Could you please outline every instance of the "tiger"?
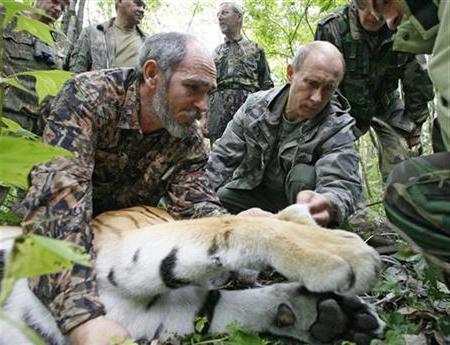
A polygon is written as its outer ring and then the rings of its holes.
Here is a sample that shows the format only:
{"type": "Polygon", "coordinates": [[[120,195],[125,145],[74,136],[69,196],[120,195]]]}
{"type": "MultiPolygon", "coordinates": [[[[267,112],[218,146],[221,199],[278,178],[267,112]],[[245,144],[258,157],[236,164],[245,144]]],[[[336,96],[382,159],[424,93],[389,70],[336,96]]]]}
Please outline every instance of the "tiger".
{"type": "MultiPolygon", "coordinates": [[[[99,296],[107,312],[106,316],[124,326],[135,340],[144,341],[158,340],[165,341],[194,333],[196,317],[206,318],[203,333],[213,334],[226,333],[229,324],[237,323],[252,331],[311,344],[328,344],[346,338],[360,344],[369,344],[371,338],[382,335],[384,324],[372,308],[356,295],[369,290],[376,283],[381,263],[379,255],[358,236],[343,230],[330,230],[317,225],[304,205],[292,205],[278,213],[276,217],[226,216],[186,220],[174,220],[164,209],[142,206],[102,213],[93,220],[96,276],[99,296]],[[245,269],[260,272],[269,268],[277,272],[287,280],[265,286],[257,285],[243,289],[225,289],[217,286],[235,273],[245,269]]],[[[54,319],[29,288],[25,279],[18,282],[3,308],[10,317],[24,321],[50,344],[65,345],[69,341],[59,330],[54,319]]],[[[28,340],[17,330],[0,322],[0,344],[29,344],[28,340]]],[[[4,227],[0,231],[0,252],[6,261],[14,241],[1,240],[21,233],[20,228],[4,227]]]]}

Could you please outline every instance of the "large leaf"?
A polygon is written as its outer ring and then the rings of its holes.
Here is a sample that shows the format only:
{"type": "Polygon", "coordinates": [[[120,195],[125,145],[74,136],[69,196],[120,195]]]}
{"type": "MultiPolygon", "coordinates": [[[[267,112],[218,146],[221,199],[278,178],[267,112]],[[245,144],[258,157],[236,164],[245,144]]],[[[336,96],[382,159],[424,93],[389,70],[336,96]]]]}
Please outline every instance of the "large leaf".
{"type": "Polygon", "coordinates": [[[83,249],[74,243],[52,239],[47,237],[35,235],[29,235],[25,236],[18,236],[15,240],[11,256],[6,267],[6,271],[1,286],[0,305],[4,302],[9,295],[17,281],[23,278],[48,274],[72,268],[75,263],[85,266],[91,266],[88,255],[83,254],[83,249]]]}
{"type": "Polygon", "coordinates": [[[35,13],[43,16],[48,17],[42,9],[31,6],[30,4],[17,2],[12,0],[0,0],[0,6],[5,7],[5,17],[2,24],[4,28],[15,16],[17,19],[17,24],[14,30],[17,31],[26,31],[51,46],[54,46],[54,41],[51,35],[51,31],[56,31],[60,33],[59,31],[35,19],[23,15],[19,15],[19,12],[35,13]]]}
{"type": "Polygon", "coordinates": [[[12,120],[5,117],[0,118],[0,126],[3,126],[2,131],[7,131],[18,136],[37,140],[39,137],[35,134],[23,128],[16,122],[12,120]]]}
{"type": "Polygon", "coordinates": [[[23,188],[27,188],[27,176],[34,165],[40,163],[45,162],[57,156],[71,156],[73,154],[59,147],[52,146],[36,141],[29,140],[24,138],[14,137],[0,136],[0,181],[4,184],[23,188]]]}
{"type": "Polygon", "coordinates": [[[13,76],[12,77],[4,78],[0,78],[0,83],[4,84],[8,84],[21,90],[28,93],[33,94],[33,93],[20,83],[18,79],[13,76]]]}
{"type": "Polygon", "coordinates": [[[11,79],[15,80],[17,76],[25,75],[34,77],[36,79],[35,90],[38,96],[39,104],[47,96],[54,96],[58,93],[65,81],[71,78],[73,74],[70,72],[58,70],[39,70],[35,71],[30,71],[18,73],[12,75],[7,78],[1,80],[1,82],[10,84],[16,87],[16,85],[10,83],[11,79]]]}
{"type": "Polygon", "coordinates": [[[26,31],[36,37],[50,46],[54,46],[54,42],[53,38],[51,34],[52,29],[47,25],[40,21],[30,17],[22,16],[17,16],[17,24],[13,31],[26,31]]]}
{"type": "Polygon", "coordinates": [[[3,23],[3,27],[4,27],[16,16],[18,12],[24,11],[33,12],[37,12],[42,13],[42,11],[38,11],[33,7],[27,4],[14,1],[10,0],[0,0],[0,5],[5,8],[5,15],[3,23]]]}

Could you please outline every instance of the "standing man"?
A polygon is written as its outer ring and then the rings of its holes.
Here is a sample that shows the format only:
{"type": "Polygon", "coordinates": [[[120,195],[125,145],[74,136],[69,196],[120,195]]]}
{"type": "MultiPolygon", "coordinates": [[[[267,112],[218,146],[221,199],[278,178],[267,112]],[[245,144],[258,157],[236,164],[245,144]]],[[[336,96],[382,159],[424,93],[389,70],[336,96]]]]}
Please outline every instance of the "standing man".
{"type": "Polygon", "coordinates": [[[208,176],[222,203],[230,212],[237,213],[255,206],[270,212],[276,212],[289,205],[297,202],[307,204],[313,216],[318,223],[325,226],[337,226],[354,211],[355,204],[361,194],[361,183],[358,171],[358,156],[355,146],[356,137],[353,132],[354,120],[336,99],[331,101],[344,74],[344,62],[341,54],[336,47],[327,42],[315,41],[300,48],[287,70],[288,83],[282,87],[260,92],[250,95],[244,105],[239,109],[226,129],[222,137],[215,145],[208,161],[208,176]]]}
{"type": "Polygon", "coordinates": [[[391,30],[398,29],[394,46],[395,50],[432,54],[429,65],[430,75],[436,90],[436,108],[444,147],[446,151],[425,157],[420,157],[403,162],[396,167],[389,178],[384,203],[387,215],[399,233],[426,254],[430,254],[440,262],[450,277],[450,112],[450,2],[446,0],[426,0],[422,1],[400,0],[379,1],[375,0],[359,0],[357,5],[372,12],[376,16],[384,19],[391,30]]]}
{"type": "Polygon", "coordinates": [[[420,137],[423,122],[429,117],[428,103],[433,97],[433,87],[426,70],[424,56],[393,51],[394,31],[390,31],[383,19],[374,17],[369,11],[358,9],[352,1],[336,13],[332,13],[320,21],[314,39],[328,41],[335,45],[342,53],[346,62],[346,70],[343,81],[340,85],[340,90],[349,101],[351,106],[350,114],[356,119],[356,124],[360,135],[365,134],[372,126],[378,138],[379,160],[379,167],[384,182],[395,164],[410,157],[409,149],[420,144],[420,137]],[[399,87],[399,80],[401,84],[401,93],[399,87]]]}
{"type": "Polygon", "coordinates": [[[259,90],[265,90],[274,86],[270,76],[270,70],[263,49],[253,42],[242,38],[241,33],[243,18],[243,11],[240,5],[232,2],[223,2],[219,7],[217,15],[220,28],[225,37],[225,42],[216,48],[214,54],[214,59],[217,71],[217,88],[210,99],[208,117],[208,130],[210,139],[214,141],[221,137],[228,123],[239,108],[245,101],[248,95],[259,90]]]}
{"type": "MultiPolygon", "coordinates": [[[[57,43],[62,38],[52,31],[52,36],[55,43],[54,48],[48,45],[26,31],[13,31],[16,26],[16,21],[14,20],[4,29],[3,36],[4,42],[3,51],[4,75],[9,76],[18,73],[33,70],[50,70],[61,69],[64,57],[61,50],[58,50],[57,43]]],[[[17,76],[18,79],[31,93],[22,90],[11,86],[6,85],[5,89],[3,109],[3,113],[5,117],[13,120],[20,124],[23,128],[36,134],[40,134],[42,130],[42,126],[40,123],[40,117],[41,105],[39,105],[37,95],[34,91],[36,81],[34,77],[26,76],[17,76]]],[[[43,23],[51,26],[62,14],[69,0],[37,0],[35,4],[36,8],[43,10],[46,16],[42,16],[34,13],[30,16],[43,23]]]]}
{"type": "Polygon", "coordinates": [[[76,73],[118,67],[132,67],[136,66],[140,46],[141,46],[145,39],[145,34],[138,26],[144,16],[145,3],[144,0],[116,0],[115,5],[117,16],[104,23],[91,25],[83,30],[72,52],[70,60],[70,70],[76,73]]]}

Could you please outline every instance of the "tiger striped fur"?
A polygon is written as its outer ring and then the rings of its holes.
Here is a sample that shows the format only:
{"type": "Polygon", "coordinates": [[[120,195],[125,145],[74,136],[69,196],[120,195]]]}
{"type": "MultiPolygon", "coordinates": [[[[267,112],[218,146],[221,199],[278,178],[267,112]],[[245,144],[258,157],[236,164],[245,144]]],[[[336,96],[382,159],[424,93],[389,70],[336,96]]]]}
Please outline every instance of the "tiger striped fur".
{"type": "MultiPolygon", "coordinates": [[[[349,338],[361,343],[380,333],[383,327],[376,314],[355,295],[368,290],[376,281],[380,260],[376,252],[355,235],[341,230],[327,230],[314,224],[308,212],[298,204],[281,211],[277,218],[263,218],[236,216],[213,217],[195,220],[175,221],[164,210],[143,206],[101,214],[93,221],[97,258],[95,266],[100,297],[107,310],[107,317],[121,323],[135,339],[157,339],[164,340],[194,332],[194,316],[206,316],[208,321],[205,331],[221,334],[231,322],[236,321],[256,331],[316,344],[329,343],[337,339],[349,338]],[[230,273],[244,268],[260,271],[270,266],[287,278],[289,282],[242,290],[219,290],[213,283],[230,273]],[[362,319],[366,320],[363,331],[358,328],[362,319]],[[346,322],[335,323],[344,317],[346,322]]],[[[45,338],[49,344],[66,344],[66,338],[59,332],[54,321],[48,312],[27,287],[26,281],[22,280],[16,286],[5,307],[5,311],[11,316],[27,322],[45,338]]],[[[28,344],[26,340],[12,328],[1,323],[0,344],[28,344]]],[[[2,240],[0,249],[8,253],[13,245],[2,240]]],[[[15,232],[18,236],[21,230],[9,228],[0,234],[15,232]]]]}

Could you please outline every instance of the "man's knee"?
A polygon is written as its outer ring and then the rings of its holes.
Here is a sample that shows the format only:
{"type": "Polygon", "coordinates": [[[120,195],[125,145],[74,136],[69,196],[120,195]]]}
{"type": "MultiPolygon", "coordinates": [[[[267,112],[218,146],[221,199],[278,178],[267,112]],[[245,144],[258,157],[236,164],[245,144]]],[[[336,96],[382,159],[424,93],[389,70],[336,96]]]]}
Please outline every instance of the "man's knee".
{"type": "Polygon", "coordinates": [[[231,189],[226,187],[222,187],[217,191],[217,195],[219,199],[222,204],[230,213],[235,214],[247,209],[253,207],[248,205],[250,203],[246,202],[249,196],[245,193],[250,191],[231,189]]]}

